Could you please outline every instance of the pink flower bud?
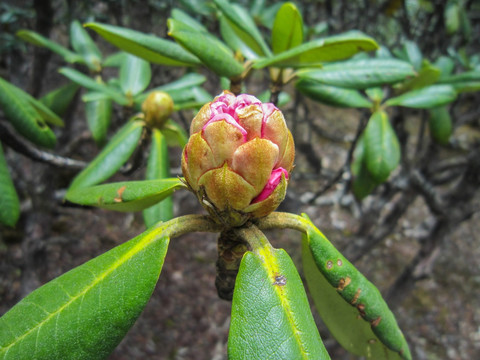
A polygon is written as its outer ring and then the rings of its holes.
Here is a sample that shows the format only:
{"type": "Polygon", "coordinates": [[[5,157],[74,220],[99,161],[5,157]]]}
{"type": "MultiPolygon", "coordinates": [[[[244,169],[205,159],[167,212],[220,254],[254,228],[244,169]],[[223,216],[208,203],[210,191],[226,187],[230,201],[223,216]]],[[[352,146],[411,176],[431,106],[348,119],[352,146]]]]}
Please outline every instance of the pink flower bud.
{"type": "Polygon", "coordinates": [[[225,90],[211,102],[203,106],[192,122],[190,132],[191,136],[183,151],[182,168],[187,183],[210,213],[217,219],[232,226],[239,226],[250,218],[256,218],[264,216],[275,210],[284,198],[289,175],[293,167],[294,155],[294,146],[293,139],[282,114],[273,104],[263,104],[255,97],[244,94],[237,97],[225,90]]]}

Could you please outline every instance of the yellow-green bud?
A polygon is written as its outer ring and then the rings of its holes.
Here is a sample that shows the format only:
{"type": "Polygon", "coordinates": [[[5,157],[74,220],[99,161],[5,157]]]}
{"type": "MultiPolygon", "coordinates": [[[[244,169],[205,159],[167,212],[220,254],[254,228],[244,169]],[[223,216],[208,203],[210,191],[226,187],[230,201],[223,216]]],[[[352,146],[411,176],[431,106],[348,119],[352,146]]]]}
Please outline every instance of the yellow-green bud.
{"type": "Polygon", "coordinates": [[[152,91],[148,96],[142,104],[142,111],[144,114],[147,125],[153,128],[161,128],[168,119],[173,111],[174,107],[173,101],[171,97],[168,93],[160,91],[152,91]]]}

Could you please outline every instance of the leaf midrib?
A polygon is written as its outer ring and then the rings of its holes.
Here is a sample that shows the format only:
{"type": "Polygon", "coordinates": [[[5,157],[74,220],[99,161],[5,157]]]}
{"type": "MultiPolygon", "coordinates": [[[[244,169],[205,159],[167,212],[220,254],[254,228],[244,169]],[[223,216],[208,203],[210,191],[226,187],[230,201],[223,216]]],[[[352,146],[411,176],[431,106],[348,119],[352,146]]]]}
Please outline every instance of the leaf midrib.
{"type": "Polygon", "coordinates": [[[109,268],[104,273],[95,276],[94,281],[81,292],[74,296],[73,297],[67,294],[71,299],[55,311],[50,313],[45,319],[37,324],[19,337],[16,337],[14,341],[7,346],[0,349],[0,353],[5,351],[3,358],[5,358],[11,347],[19,343],[37,329],[40,328],[49,321],[60,313],[66,308],[72,304],[78,299],[83,296],[109,275],[115,270],[139,252],[152,243],[158,238],[158,234],[164,232],[165,228],[164,226],[155,229],[150,233],[144,236],[136,245],[120,258],[109,268]]]}

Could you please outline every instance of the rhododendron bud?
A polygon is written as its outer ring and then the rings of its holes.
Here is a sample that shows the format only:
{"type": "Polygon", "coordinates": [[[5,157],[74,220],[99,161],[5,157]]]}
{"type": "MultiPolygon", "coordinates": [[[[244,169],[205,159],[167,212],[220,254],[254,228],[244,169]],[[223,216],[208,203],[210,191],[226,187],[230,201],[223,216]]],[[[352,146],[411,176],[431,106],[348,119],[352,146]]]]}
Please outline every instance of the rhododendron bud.
{"type": "Polygon", "coordinates": [[[211,102],[203,106],[191,123],[190,138],[183,151],[182,162],[182,169],[187,183],[210,213],[218,220],[231,226],[238,226],[250,219],[266,216],[276,209],[285,196],[289,175],[293,167],[294,155],[294,145],[292,136],[286,125],[285,120],[280,110],[270,103],[263,103],[253,96],[244,94],[237,96],[225,91],[211,102]]]}
{"type": "Polygon", "coordinates": [[[148,96],[144,102],[143,102],[141,107],[144,114],[146,123],[151,127],[160,129],[169,118],[174,109],[174,104],[172,99],[170,95],[165,92],[161,91],[152,91],[148,96]]]}

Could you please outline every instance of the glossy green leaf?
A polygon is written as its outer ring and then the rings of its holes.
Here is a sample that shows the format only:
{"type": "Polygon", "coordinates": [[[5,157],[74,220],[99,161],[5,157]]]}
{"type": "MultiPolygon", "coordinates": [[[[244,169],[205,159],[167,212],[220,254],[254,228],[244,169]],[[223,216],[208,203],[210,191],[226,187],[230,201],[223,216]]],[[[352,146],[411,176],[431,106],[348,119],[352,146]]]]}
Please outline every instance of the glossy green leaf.
{"type": "Polygon", "coordinates": [[[127,97],[123,94],[117,89],[113,87],[106,85],[102,81],[99,77],[95,80],[80,72],[76,70],[68,68],[61,68],[59,71],[60,73],[72,81],[90,90],[91,90],[107,94],[110,97],[116,102],[121,105],[129,105],[130,103],[127,97]]]}
{"type": "Polygon", "coordinates": [[[457,82],[478,81],[480,81],[480,70],[471,70],[473,71],[469,71],[449,76],[443,78],[441,82],[444,83],[453,84],[457,82]]]}
{"type": "Polygon", "coordinates": [[[307,225],[307,234],[303,236],[302,253],[305,275],[308,286],[318,312],[332,334],[345,349],[352,353],[372,360],[411,359],[409,348],[393,314],[388,307],[377,288],[362,275],[327,239],[313,224],[304,213],[307,225]]]}
{"type": "Polygon", "coordinates": [[[261,12],[257,14],[253,13],[252,13],[255,17],[255,21],[260,24],[269,29],[273,29],[273,25],[276,17],[276,15],[283,4],[282,2],[278,2],[280,3],[275,3],[263,8],[261,12]]]}
{"type": "Polygon", "coordinates": [[[118,68],[124,63],[126,56],[127,58],[128,53],[123,51],[119,51],[117,52],[112,54],[106,57],[104,61],[103,62],[103,67],[118,67],[118,68]]]}
{"type": "Polygon", "coordinates": [[[233,298],[231,322],[228,341],[228,358],[232,360],[241,359],[261,360],[266,359],[306,359],[325,360],[330,358],[324,347],[312,315],[301,279],[291,259],[283,249],[274,249],[268,244],[252,252],[247,252],[243,257],[236,280],[233,298]]]}
{"type": "Polygon", "coordinates": [[[243,65],[236,60],[233,53],[224,43],[208,34],[196,31],[188,26],[173,19],[168,20],[169,35],[173,37],[180,44],[194,54],[201,60],[203,64],[220,76],[233,77],[240,75],[244,70],[243,65]]]}
{"type": "Polygon", "coordinates": [[[18,196],[15,188],[9,173],[8,167],[5,159],[4,154],[1,143],[0,144],[0,194],[1,192],[0,201],[0,223],[12,227],[14,227],[18,220],[20,215],[20,204],[18,196]]]}
{"type": "Polygon", "coordinates": [[[300,70],[297,75],[301,78],[312,79],[325,84],[334,86],[347,88],[362,89],[389,84],[397,83],[415,75],[415,71],[409,63],[395,59],[382,59],[373,58],[362,60],[351,60],[339,63],[329,64],[325,65],[320,69],[310,69],[300,70]]]}
{"type": "Polygon", "coordinates": [[[129,122],[123,126],[98,155],[91,161],[89,165],[76,176],[69,188],[69,192],[74,189],[94,185],[99,183],[107,179],[115,173],[129,158],[136,148],[142,133],[144,125],[142,121],[135,120],[129,122]]]}
{"type": "Polygon", "coordinates": [[[421,88],[435,84],[441,76],[441,71],[436,67],[426,60],[424,60],[421,68],[415,76],[399,86],[399,92],[405,92],[421,88]]]}
{"type": "Polygon", "coordinates": [[[64,116],[73,100],[79,89],[79,85],[70,81],[69,83],[51,91],[38,100],[43,104],[59,116],[64,116]]]}
{"type": "Polygon", "coordinates": [[[480,81],[461,81],[457,82],[451,83],[451,86],[454,88],[457,93],[474,92],[480,91],[480,81]]]}
{"type": "Polygon", "coordinates": [[[164,91],[168,93],[172,98],[175,104],[178,102],[186,101],[190,101],[196,98],[191,92],[191,90],[202,84],[206,81],[206,77],[197,73],[187,73],[179,79],[169,83],[159,86],[148,91],[135,97],[135,103],[141,104],[148,96],[152,91],[164,91]]]}
{"type": "Polygon", "coordinates": [[[347,260],[313,224],[305,213],[304,215],[307,232],[304,236],[302,253],[305,269],[305,275],[318,312],[333,335],[346,349],[358,355],[362,355],[373,360],[401,358],[407,360],[412,359],[408,346],[393,314],[388,307],[377,288],[370,282],[347,260]],[[388,348],[383,348],[382,343],[388,348]]]}
{"type": "Polygon", "coordinates": [[[259,69],[269,66],[286,67],[317,66],[323,62],[337,61],[347,59],[361,51],[371,51],[378,48],[378,44],[371,38],[359,32],[353,31],[342,34],[320,39],[313,40],[271,57],[260,59],[254,63],[253,67],[259,69]]]}
{"type": "Polygon", "coordinates": [[[422,63],[423,56],[418,46],[415,42],[407,40],[404,44],[404,51],[407,58],[409,62],[413,65],[416,70],[420,70],[422,63]]]}
{"type": "Polygon", "coordinates": [[[440,79],[441,80],[451,75],[455,67],[455,63],[451,57],[445,56],[441,56],[434,62],[434,66],[438,68],[441,72],[440,79]]]}
{"type": "Polygon", "coordinates": [[[447,1],[447,5],[445,6],[444,15],[445,26],[448,34],[453,34],[459,30],[460,26],[460,16],[459,5],[457,1],[447,1]]]}
{"type": "Polygon", "coordinates": [[[232,4],[226,0],[214,0],[214,2],[223,14],[227,18],[238,37],[252,49],[260,55],[270,55],[271,51],[265,42],[258,28],[248,12],[243,8],[236,4],[232,4]],[[260,48],[260,52],[257,52],[256,48],[260,48]]]}
{"type": "Polygon", "coordinates": [[[374,87],[366,89],[365,88],[365,93],[368,97],[370,99],[378,104],[382,101],[385,96],[385,93],[381,87],[374,87]]]}
{"type": "MultiPolygon", "coordinates": [[[[166,179],[170,177],[170,164],[166,137],[157,129],[153,129],[152,134],[152,142],[146,170],[146,179],[149,180],[166,179]]],[[[166,221],[173,218],[173,200],[171,196],[169,196],[162,201],[142,211],[144,220],[147,227],[150,227],[154,225],[159,221],[166,221]]]]}
{"type": "Polygon", "coordinates": [[[353,177],[352,187],[352,191],[356,198],[360,200],[364,199],[367,196],[380,184],[369,172],[366,165],[365,156],[365,150],[364,137],[362,136],[358,139],[353,155],[353,160],[351,165],[351,169],[353,177]]]}
{"type": "Polygon", "coordinates": [[[99,145],[103,145],[106,140],[108,128],[109,127],[112,115],[112,101],[108,98],[101,98],[85,102],[85,110],[87,122],[89,128],[95,141],[99,145]]]}
{"type": "Polygon", "coordinates": [[[452,133],[452,120],[448,109],[445,105],[441,107],[433,108],[429,110],[430,117],[429,118],[429,126],[431,135],[434,140],[439,143],[444,145],[447,144],[452,133]]]}
{"type": "Polygon", "coordinates": [[[66,199],[74,203],[86,206],[92,206],[122,212],[134,212],[144,210],[161,201],[172,194],[175,190],[185,187],[184,183],[178,178],[165,178],[163,179],[136,181],[118,182],[86,187],[77,187],[68,191],[66,199]]]}
{"type": "Polygon", "coordinates": [[[60,118],[51,110],[40,101],[36,99],[26,92],[16,87],[11,84],[7,84],[7,86],[10,85],[10,91],[13,93],[20,99],[20,98],[28,102],[35,110],[45,123],[47,123],[58,126],[64,126],[63,120],[60,118]]]}
{"type": "Polygon", "coordinates": [[[301,14],[294,3],[287,2],[280,8],[276,15],[272,31],[272,48],[274,55],[283,52],[300,45],[303,43],[303,20],[301,14]]]}
{"type": "Polygon", "coordinates": [[[315,81],[303,79],[296,83],[296,87],[304,94],[315,100],[329,105],[341,107],[364,108],[369,108],[373,105],[368,99],[363,96],[356,90],[337,87],[321,84],[315,81]]]}
{"type": "Polygon", "coordinates": [[[84,63],[84,60],[81,55],[77,54],[62,46],[50,40],[35,32],[27,30],[21,30],[16,33],[17,37],[34,45],[39,47],[43,47],[47,48],[53,52],[63,57],[66,62],[73,63],[84,63]]]}
{"type": "Polygon", "coordinates": [[[84,25],[85,27],[90,28],[114,45],[123,50],[150,62],[158,64],[174,66],[186,66],[199,65],[200,61],[193,55],[185,50],[177,44],[167,40],[157,37],[153,35],[149,35],[136,31],[120,27],[93,22],[84,25]]]}
{"type": "Polygon", "coordinates": [[[188,14],[183,11],[179,9],[176,8],[172,10],[171,15],[172,18],[189,26],[202,32],[208,32],[208,30],[199,22],[188,14]]]}
{"type": "Polygon", "coordinates": [[[167,138],[167,144],[170,146],[178,146],[182,148],[187,144],[189,136],[185,130],[177,123],[173,120],[169,119],[165,124],[162,130],[163,135],[167,138]]]}
{"type": "Polygon", "coordinates": [[[129,241],[47,283],[30,294],[16,305],[0,319],[0,357],[5,360],[14,359],[32,359],[43,360],[60,359],[64,360],[83,359],[105,359],[120,342],[134,323],[146,305],[154,289],[163,265],[169,239],[163,227],[158,227],[144,233],[129,241]]]}
{"type": "Polygon", "coordinates": [[[220,14],[219,18],[220,28],[221,35],[226,44],[236,53],[241,53],[244,58],[251,60],[258,58],[262,54],[261,50],[255,42],[253,49],[246,44],[236,33],[234,27],[235,25],[230,22],[225,16],[220,14]]]}
{"type": "Polygon", "coordinates": [[[70,24],[70,41],[72,46],[76,53],[80,54],[84,58],[85,62],[90,69],[94,71],[99,72],[101,69],[102,54],[92,39],[88,34],[79,21],[75,20],[70,24]]]}
{"type": "Polygon", "coordinates": [[[0,107],[3,111],[7,120],[10,122],[19,133],[32,142],[40,146],[44,146],[52,149],[56,143],[56,139],[55,135],[52,131],[46,124],[42,116],[36,110],[27,99],[27,94],[15,86],[0,78],[0,107]]]}
{"type": "Polygon", "coordinates": [[[120,86],[126,96],[134,96],[144,91],[149,85],[151,78],[151,68],[148,62],[138,57],[128,54],[125,58],[119,72],[120,86]]]}
{"type": "Polygon", "coordinates": [[[444,105],[453,102],[457,95],[455,89],[449,85],[434,85],[407,92],[402,95],[387,100],[385,104],[388,106],[401,106],[413,108],[422,108],[427,109],[444,105]]]}
{"type": "Polygon", "coordinates": [[[364,153],[365,159],[365,163],[369,172],[378,183],[384,182],[388,178],[390,174],[399,164],[401,155],[399,142],[395,132],[391,125],[387,114],[383,111],[378,111],[372,114],[364,131],[364,136],[363,141],[365,148],[364,153]]]}

